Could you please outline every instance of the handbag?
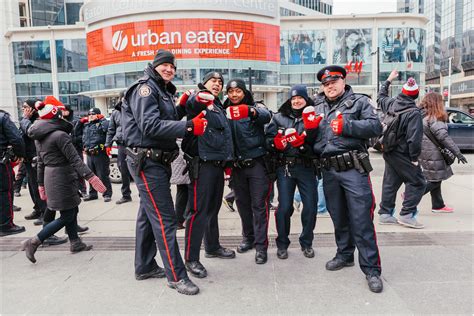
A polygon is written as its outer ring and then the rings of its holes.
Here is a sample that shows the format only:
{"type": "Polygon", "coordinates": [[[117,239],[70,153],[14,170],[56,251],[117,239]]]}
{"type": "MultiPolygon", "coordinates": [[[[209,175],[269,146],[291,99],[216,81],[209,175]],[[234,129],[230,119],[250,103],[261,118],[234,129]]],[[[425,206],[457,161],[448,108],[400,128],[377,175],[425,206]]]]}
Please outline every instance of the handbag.
{"type": "Polygon", "coordinates": [[[434,136],[428,126],[423,125],[423,129],[424,133],[433,143],[437,147],[441,154],[447,165],[452,165],[455,161],[456,157],[452,151],[446,148],[441,144],[438,141],[434,136]]]}

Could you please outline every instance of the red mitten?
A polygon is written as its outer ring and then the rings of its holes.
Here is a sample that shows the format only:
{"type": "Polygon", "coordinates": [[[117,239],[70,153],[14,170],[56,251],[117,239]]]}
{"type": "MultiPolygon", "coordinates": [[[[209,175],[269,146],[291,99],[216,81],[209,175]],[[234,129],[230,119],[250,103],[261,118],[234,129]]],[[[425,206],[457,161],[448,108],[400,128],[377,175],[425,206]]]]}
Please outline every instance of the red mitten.
{"type": "Polygon", "coordinates": [[[204,134],[207,125],[207,121],[204,117],[206,113],[206,111],[201,111],[196,117],[191,120],[193,124],[193,134],[196,136],[200,136],[204,134]]]}
{"type": "Polygon", "coordinates": [[[319,125],[324,116],[324,114],[316,115],[315,108],[312,106],[308,106],[303,110],[302,119],[303,117],[304,128],[308,130],[318,128],[319,125]]]}
{"type": "Polygon", "coordinates": [[[178,104],[183,107],[185,107],[187,101],[192,94],[194,94],[195,91],[191,89],[184,92],[182,96],[180,97],[179,102],[178,104]]]}
{"type": "Polygon", "coordinates": [[[297,148],[303,145],[306,135],[305,131],[302,132],[299,136],[295,128],[290,128],[286,130],[285,135],[287,142],[288,142],[292,145],[290,146],[297,148]]]}
{"type": "Polygon", "coordinates": [[[111,156],[112,147],[106,147],[105,150],[106,150],[106,154],[109,156],[111,156]]]}
{"type": "Polygon", "coordinates": [[[228,167],[227,166],[224,170],[224,180],[230,180],[230,179],[232,175],[232,168],[228,167]]]}
{"type": "Polygon", "coordinates": [[[104,193],[106,191],[106,187],[105,186],[99,178],[95,175],[92,176],[92,177],[87,180],[90,184],[96,191],[100,193],[104,193]]]}
{"type": "Polygon", "coordinates": [[[342,113],[338,111],[336,113],[336,119],[333,119],[330,124],[332,130],[335,135],[341,135],[342,133],[344,121],[343,120],[342,113]]]}
{"type": "Polygon", "coordinates": [[[246,118],[249,116],[249,106],[247,105],[234,105],[236,106],[231,106],[226,109],[226,114],[228,119],[233,120],[238,120],[246,118]]]}
{"type": "Polygon", "coordinates": [[[80,121],[83,125],[84,124],[88,122],[89,120],[87,116],[82,118],[81,117],[80,121]]]}
{"type": "Polygon", "coordinates": [[[211,93],[207,92],[199,92],[196,96],[196,101],[206,106],[206,107],[209,106],[213,105],[213,102],[215,98],[211,93]]]}
{"type": "Polygon", "coordinates": [[[38,189],[40,197],[41,200],[46,201],[47,199],[47,198],[44,186],[38,186],[38,189]]]}
{"type": "Polygon", "coordinates": [[[280,151],[284,151],[287,145],[287,141],[284,135],[282,130],[278,130],[278,132],[276,136],[274,138],[274,144],[276,149],[280,151]]]}
{"type": "Polygon", "coordinates": [[[97,119],[100,120],[104,118],[104,115],[101,114],[97,114],[97,119]]]}

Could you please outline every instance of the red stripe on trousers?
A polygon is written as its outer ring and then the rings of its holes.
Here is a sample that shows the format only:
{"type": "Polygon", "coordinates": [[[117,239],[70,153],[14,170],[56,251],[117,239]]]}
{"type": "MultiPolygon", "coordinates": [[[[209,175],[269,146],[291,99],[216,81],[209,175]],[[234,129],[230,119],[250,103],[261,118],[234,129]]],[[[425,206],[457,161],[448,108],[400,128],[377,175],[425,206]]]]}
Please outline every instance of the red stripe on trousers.
{"type": "Polygon", "coordinates": [[[266,237],[265,244],[268,248],[268,236],[269,218],[269,206],[270,202],[269,201],[272,190],[273,184],[270,180],[269,186],[269,190],[267,195],[265,199],[266,211],[266,237]]]}
{"type": "MultiPolygon", "coordinates": [[[[372,198],[372,204],[370,212],[371,214],[372,222],[374,218],[375,201],[375,197],[374,195],[371,181],[370,176],[368,176],[368,180],[369,186],[371,190],[372,198]]],[[[374,229],[374,239],[376,244],[377,250],[378,250],[377,238],[375,229],[375,225],[373,225],[374,229]]],[[[378,262],[377,262],[379,267],[381,266],[381,262],[379,252],[380,251],[376,251],[378,252],[378,262]]]]}
{"type": "Polygon", "coordinates": [[[194,206],[194,211],[195,211],[191,218],[190,223],[190,225],[188,231],[188,240],[186,252],[186,261],[190,260],[189,259],[190,252],[191,238],[192,228],[195,217],[197,213],[197,178],[194,182],[194,186],[193,190],[194,196],[193,202],[194,206]]]}
{"type": "Polygon", "coordinates": [[[141,176],[144,182],[147,191],[149,195],[157,215],[160,222],[162,235],[168,259],[172,272],[175,281],[177,282],[178,280],[175,272],[170,253],[167,241],[163,223],[161,215],[150,190],[144,173],[145,172],[141,171],[141,176]]]}

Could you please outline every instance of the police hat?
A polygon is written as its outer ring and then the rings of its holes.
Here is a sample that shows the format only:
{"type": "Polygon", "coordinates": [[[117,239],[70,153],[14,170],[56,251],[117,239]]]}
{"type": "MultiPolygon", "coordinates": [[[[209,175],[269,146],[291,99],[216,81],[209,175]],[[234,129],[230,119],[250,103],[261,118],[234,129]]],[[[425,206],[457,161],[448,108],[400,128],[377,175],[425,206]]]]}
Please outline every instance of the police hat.
{"type": "Polygon", "coordinates": [[[203,79],[202,80],[202,84],[205,85],[207,81],[208,81],[212,78],[220,79],[222,83],[223,86],[224,84],[224,79],[221,73],[220,73],[216,71],[211,71],[204,75],[203,79]]]}
{"type": "Polygon", "coordinates": [[[339,78],[344,79],[346,76],[346,70],[342,67],[335,65],[331,65],[321,69],[317,74],[317,79],[323,84],[329,81],[331,81],[339,79],[339,78]]]}
{"type": "Polygon", "coordinates": [[[95,107],[96,108],[91,108],[88,113],[90,115],[94,115],[101,114],[101,110],[100,109],[95,107]]]}

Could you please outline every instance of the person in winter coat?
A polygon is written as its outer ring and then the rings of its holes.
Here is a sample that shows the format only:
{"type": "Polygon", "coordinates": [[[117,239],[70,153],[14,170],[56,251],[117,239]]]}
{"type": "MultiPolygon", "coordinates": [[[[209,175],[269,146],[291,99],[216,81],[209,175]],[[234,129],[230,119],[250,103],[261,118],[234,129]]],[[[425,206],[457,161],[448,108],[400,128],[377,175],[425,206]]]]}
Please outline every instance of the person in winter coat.
{"type": "Polygon", "coordinates": [[[417,99],[419,92],[418,86],[413,78],[409,78],[403,86],[402,91],[396,98],[389,98],[388,91],[392,80],[398,77],[398,72],[393,70],[386,81],[382,85],[377,100],[378,105],[385,114],[389,111],[394,112],[408,111],[400,114],[399,123],[397,131],[398,141],[397,145],[392,151],[382,153],[385,161],[385,168],[383,182],[382,195],[379,213],[379,224],[400,224],[404,226],[417,229],[421,229],[425,226],[416,220],[417,207],[425,191],[426,183],[420,166],[418,162],[418,158],[421,152],[421,145],[423,134],[423,129],[421,112],[417,107],[415,101],[417,99]],[[402,208],[398,219],[394,217],[396,196],[398,190],[403,183],[405,183],[405,194],[402,208]]]}
{"type": "Polygon", "coordinates": [[[177,139],[177,144],[180,149],[179,151],[179,155],[171,164],[172,174],[170,180],[170,184],[176,185],[175,208],[178,224],[177,229],[184,229],[185,216],[189,213],[190,204],[188,198],[188,185],[191,183],[188,172],[184,170],[187,168],[186,163],[183,157],[183,152],[180,147],[181,147],[181,139],[177,139]]]}
{"type": "MultiPolygon", "coordinates": [[[[437,146],[429,139],[425,133],[423,137],[421,154],[418,159],[422,167],[423,173],[428,182],[424,194],[431,193],[432,209],[432,213],[451,213],[455,210],[444,203],[441,191],[441,185],[442,181],[450,178],[453,174],[451,167],[446,162],[437,146]]],[[[466,159],[462,154],[457,146],[448,134],[447,122],[447,114],[443,104],[442,96],[438,93],[430,92],[423,99],[420,104],[420,107],[424,113],[423,123],[424,129],[429,130],[435,139],[443,146],[448,149],[458,158],[458,162],[467,163],[466,159]]]]}
{"type": "Polygon", "coordinates": [[[78,182],[72,180],[77,179],[78,175],[85,178],[96,191],[105,192],[106,188],[100,180],[82,161],[72,143],[70,134],[73,128],[72,124],[62,118],[60,110],[55,105],[38,102],[36,106],[40,118],[28,129],[28,136],[34,139],[38,154],[38,190],[41,199],[46,202],[49,209],[61,212],[61,216],[47,225],[35,236],[22,242],[22,248],[31,262],[36,263],[34,254],[43,241],[65,226],[71,245],[69,250],[73,253],[89,250],[93,247],[82,242],[77,233],[77,220],[78,206],[81,201],[78,192],[78,182]]]}

